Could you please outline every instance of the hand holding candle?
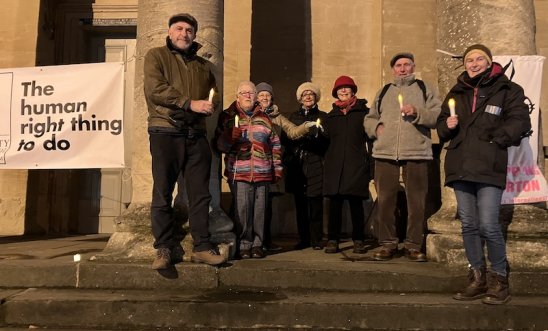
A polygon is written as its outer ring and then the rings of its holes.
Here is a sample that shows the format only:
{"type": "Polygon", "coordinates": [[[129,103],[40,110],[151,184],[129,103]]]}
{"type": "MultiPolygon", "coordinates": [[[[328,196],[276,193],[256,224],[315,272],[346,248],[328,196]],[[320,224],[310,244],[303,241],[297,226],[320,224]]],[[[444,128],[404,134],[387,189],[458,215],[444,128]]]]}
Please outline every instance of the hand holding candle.
{"type": "Polygon", "coordinates": [[[450,116],[452,117],[456,116],[455,105],[455,100],[452,98],[448,100],[448,105],[450,112],[450,116]]]}
{"type": "Polygon", "coordinates": [[[214,94],[214,89],[212,88],[209,93],[209,96],[208,101],[211,102],[212,102],[212,101],[214,94]]]}

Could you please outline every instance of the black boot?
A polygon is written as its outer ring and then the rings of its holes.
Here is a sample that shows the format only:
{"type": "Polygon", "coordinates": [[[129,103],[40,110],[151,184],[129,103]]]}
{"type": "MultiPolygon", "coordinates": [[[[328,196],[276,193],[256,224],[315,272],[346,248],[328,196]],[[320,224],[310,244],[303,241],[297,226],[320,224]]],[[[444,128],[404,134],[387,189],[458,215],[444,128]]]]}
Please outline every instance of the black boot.
{"type": "Polygon", "coordinates": [[[509,277],[509,273],[505,276],[493,272],[489,274],[488,289],[485,298],[481,301],[486,304],[498,305],[507,303],[510,299],[509,288],[509,283],[508,281],[509,277]]]}
{"type": "Polygon", "coordinates": [[[460,300],[467,301],[479,299],[484,297],[488,289],[487,285],[486,270],[485,265],[479,269],[470,268],[468,275],[468,285],[460,292],[454,295],[453,298],[456,300],[460,300]]]}

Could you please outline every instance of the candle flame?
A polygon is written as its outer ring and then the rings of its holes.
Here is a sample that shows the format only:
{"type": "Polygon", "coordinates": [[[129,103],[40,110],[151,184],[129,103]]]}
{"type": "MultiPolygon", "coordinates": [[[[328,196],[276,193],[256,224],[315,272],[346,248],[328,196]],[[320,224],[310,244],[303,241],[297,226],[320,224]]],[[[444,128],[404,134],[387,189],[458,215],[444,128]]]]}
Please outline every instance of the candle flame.
{"type": "Polygon", "coordinates": [[[209,96],[208,101],[211,102],[212,102],[212,101],[214,94],[214,89],[212,88],[209,93],[209,96]]]}
{"type": "Polygon", "coordinates": [[[237,129],[239,126],[239,117],[236,113],[234,121],[234,125],[237,129]]]}
{"type": "Polygon", "coordinates": [[[321,123],[321,121],[319,117],[316,121],[316,127],[320,127],[321,123]]]}

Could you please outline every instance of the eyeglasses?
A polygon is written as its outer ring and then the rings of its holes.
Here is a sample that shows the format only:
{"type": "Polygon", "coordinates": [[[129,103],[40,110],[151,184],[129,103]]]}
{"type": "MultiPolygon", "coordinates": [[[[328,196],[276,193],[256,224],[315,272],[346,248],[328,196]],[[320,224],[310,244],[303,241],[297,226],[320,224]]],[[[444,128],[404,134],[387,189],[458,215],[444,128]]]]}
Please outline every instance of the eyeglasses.
{"type": "Polygon", "coordinates": [[[311,93],[313,92],[309,93],[303,93],[302,95],[303,99],[305,97],[311,96],[315,96],[315,93],[311,93]]]}
{"type": "Polygon", "coordinates": [[[252,96],[256,94],[255,92],[248,92],[242,91],[237,93],[240,95],[243,96],[252,96]]]}

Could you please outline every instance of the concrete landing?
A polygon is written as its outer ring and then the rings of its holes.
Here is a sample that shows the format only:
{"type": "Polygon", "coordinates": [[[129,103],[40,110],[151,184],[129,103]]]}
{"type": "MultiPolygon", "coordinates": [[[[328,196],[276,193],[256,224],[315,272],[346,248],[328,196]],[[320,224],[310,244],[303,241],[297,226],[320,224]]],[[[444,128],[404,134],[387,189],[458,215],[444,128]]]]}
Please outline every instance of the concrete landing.
{"type": "Polygon", "coordinates": [[[168,270],[157,272],[150,269],[150,261],[101,262],[92,258],[106,245],[108,235],[92,235],[60,238],[0,238],[0,329],[37,327],[50,329],[89,330],[174,330],[249,329],[272,330],[284,329],[343,330],[353,329],[488,330],[548,330],[548,270],[514,270],[511,277],[512,300],[506,305],[495,307],[484,305],[480,301],[466,302],[455,301],[450,297],[465,284],[466,266],[451,268],[434,262],[417,263],[400,256],[388,262],[377,262],[372,259],[375,247],[363,255],[353,254],[351,242],[344,243],[339,254],[328,254],[310,249],[291,251],[293,240],[278,240],[286,249],[261,259],[230,261],[219,268],[183,262],[168,270]],[[81,254],[81,261],[74,262],[74,254],[81,254]]]}

